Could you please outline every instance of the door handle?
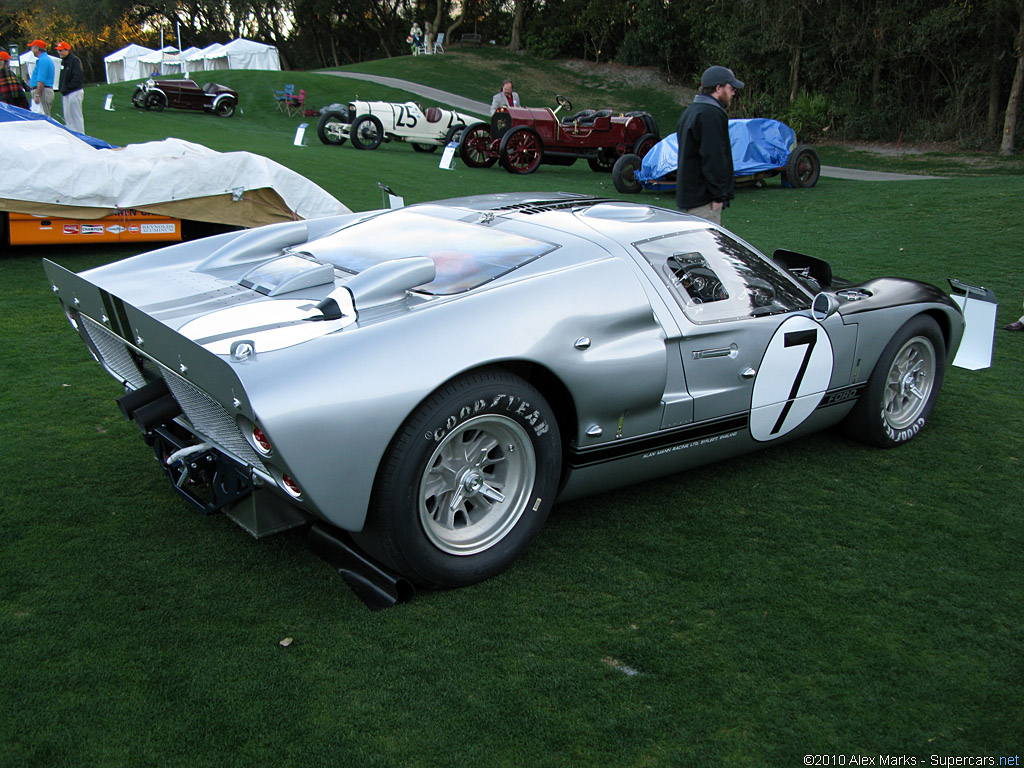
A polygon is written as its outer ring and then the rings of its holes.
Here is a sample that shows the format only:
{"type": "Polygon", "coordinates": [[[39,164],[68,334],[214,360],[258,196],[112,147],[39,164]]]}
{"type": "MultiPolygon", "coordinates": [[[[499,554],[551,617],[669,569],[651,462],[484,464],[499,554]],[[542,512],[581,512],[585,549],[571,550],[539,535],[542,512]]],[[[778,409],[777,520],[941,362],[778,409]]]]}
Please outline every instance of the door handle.
{"type": "Polygon", "coordinates": [[[723,357],[735,358],[738,353],[738,346],[734,343],[726,347],[716,348],[701,350],[695,350],[691,353],[693,359],[705,359],[723,357]]]}

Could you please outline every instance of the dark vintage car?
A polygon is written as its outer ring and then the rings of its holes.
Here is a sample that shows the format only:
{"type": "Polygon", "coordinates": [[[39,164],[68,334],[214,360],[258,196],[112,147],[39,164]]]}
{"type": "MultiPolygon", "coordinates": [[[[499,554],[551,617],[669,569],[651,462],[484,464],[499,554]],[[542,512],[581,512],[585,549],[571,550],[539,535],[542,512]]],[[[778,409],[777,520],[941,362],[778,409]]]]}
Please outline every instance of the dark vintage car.
{"type": "Polygon", "coordinates": [[[211,112],[223,117],[232,117],[238,105],[238,93],[229,87],[214,83],[207,83],[201,86],[191,79],[171,80],[156,80],[150,79],[138,85],[132,97],[132,102],[135,107],[142,109],[160,111],[167,107],[200,111],[211,112]]]}
{"type": "Polygon", "coordinates": [[[660,140],[656,121],[649,113],[637,111],[615,114],[611,109],[585,110],[559,117],[561,111],[572,112],[572,104],[562,96],[556,96],[557,108],[500,108],[493,114],[490,124],[482,122],[471,125],[464,131],[459,148],[460,157],[467,166],[475,168],[491,167],[497,161],[510,173],[525,174],[534,172],[540,164],[571,165],[579,158],[586,158],[592,170],[599,172],[610,172],[619,157],[632,153],[642,158],[660,140]]]}

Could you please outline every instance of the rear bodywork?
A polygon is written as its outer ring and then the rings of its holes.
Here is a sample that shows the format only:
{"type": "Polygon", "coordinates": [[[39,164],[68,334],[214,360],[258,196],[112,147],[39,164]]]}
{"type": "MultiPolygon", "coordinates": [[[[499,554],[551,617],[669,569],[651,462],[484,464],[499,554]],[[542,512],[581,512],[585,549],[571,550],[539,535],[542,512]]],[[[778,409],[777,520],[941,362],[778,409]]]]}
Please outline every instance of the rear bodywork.
{"type": "Polygon", "coordinates": [[[468,372],[497,366],[530,381],[554,407],[564,444],[561,499],[579,496],[704,464],[834,425],[851,410],[894,330],[919,313],[935,318],[951,355],[964,329],[960,311],[944,293],[927,284],[888,277],[854,285],[834,280],[825,263],[781,251],[775,262],[704,220],[660,208],[568,195],[507,195],[479,197],[272,226],[185,243],[77,274],[45,262],[54,293],[88,348],[128,394],[121,407],[140,427],[177,488],[205,511],[226,509],[255,536],[315,519],[355,532],[363,527],[381,460],[404,422],[432,392],[468,372]],[[762,277],[720,276],[734,299],[754,309],[735,318],[724,302],[681,302],[674,266],[684,254],[695,265],[703,247],[712,261],[741,253],[762,277]],[[792,410],[773,391],[773,382],[790,375],[787,360],[774,361],[771,342],[792,328],[819,340],[806,381],[792,410]],[[812,298],[821,291],[832,296],[838,309],[820,320],[810,317],[812,298]],[[762,287],[777,299],[767,303],[753,295],[762,287]],[[769,417],[775,431],[759,427],[769,417]],[[681,255],[678,242],[694,250],[681,255]]]}

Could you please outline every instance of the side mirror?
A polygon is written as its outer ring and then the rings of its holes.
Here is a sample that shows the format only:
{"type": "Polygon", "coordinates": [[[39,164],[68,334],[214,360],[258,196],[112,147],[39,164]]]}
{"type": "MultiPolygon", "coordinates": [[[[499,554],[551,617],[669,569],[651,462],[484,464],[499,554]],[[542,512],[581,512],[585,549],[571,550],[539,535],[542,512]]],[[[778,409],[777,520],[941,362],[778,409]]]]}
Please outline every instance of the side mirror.
{"type": "Polygon", "coordinates": [[[827,293],[819,293],[813,299],[811,311],[811,315],[814,320],[820,322],[831,316],[837,312],[839,307],[839,301],[833,294],[827,293]]]}

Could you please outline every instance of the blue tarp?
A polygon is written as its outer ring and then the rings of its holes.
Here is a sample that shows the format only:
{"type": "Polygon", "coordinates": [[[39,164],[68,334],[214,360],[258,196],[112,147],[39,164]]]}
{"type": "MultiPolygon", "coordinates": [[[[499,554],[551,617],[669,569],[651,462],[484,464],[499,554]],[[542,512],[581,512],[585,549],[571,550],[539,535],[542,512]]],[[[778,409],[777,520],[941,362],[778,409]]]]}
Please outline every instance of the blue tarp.
{"type": "MultiPolygon", "coordinates": [[[[729,130],[735,176],[744,176],[785,167],[791,151],[796,145],[796,137],[793,130],[779,121],[763,118],[729,120],[729,130]]],[[[677,134],[673,133],[666,137],[647,153],[642,162],[641,168],[634,176],[642,183],[656,180],[670,174],[675,175],[678,164],[677,134]]]]}
{"type": "Polygon", "coordinates": [[[45,120],[60,127],[94,147],[98,149],[111,149],[116,147],[104,141],[69,129],[57,121],[47,116],[24,109],[4,102],[0,102],[0,122],[5,122],[23,120],[45,120]]]}

